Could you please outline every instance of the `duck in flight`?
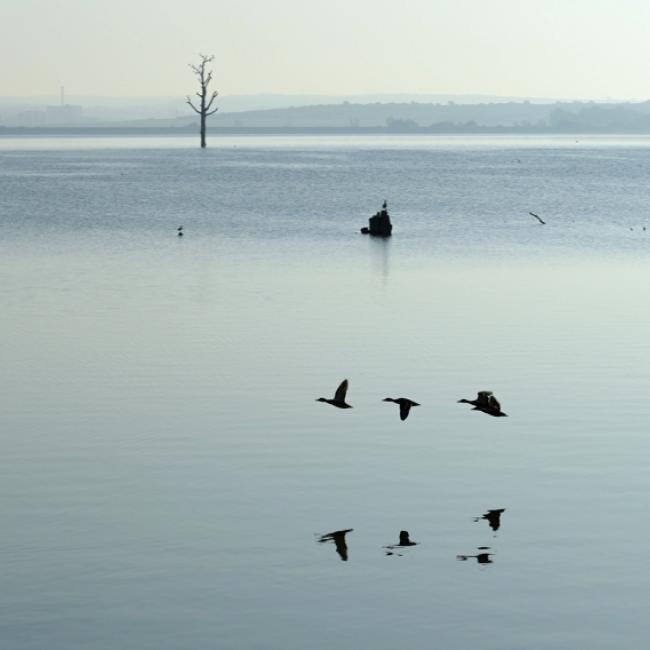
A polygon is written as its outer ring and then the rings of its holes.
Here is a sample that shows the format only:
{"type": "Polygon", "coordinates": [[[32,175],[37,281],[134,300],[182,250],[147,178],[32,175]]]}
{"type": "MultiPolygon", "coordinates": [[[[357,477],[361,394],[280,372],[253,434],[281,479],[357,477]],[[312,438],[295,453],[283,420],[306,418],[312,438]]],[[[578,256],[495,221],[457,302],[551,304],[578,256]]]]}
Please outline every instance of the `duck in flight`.
{"type": "Polygon", "coordinates": [[[333,399],[329,399],[322,397],[317,399],[316,401],[325,402],[339,408],[345,409],[353,407],[346,403],[345,399],[348,388],[348,380],[344,379],[338,387],[336,391],[333,399]]]}
{"type": "Polygon", "coordinates": [[[500,404],[491,391],[479,391],[476,400],[459,399],[457,403],[467,403],[474,406],[473,410],[478,410],[493,416],[496,417],[507,417],[506,413],[502,412],[500,404]]]}
{"type": "Polygon", "coordinates": [[[407,398],[398,398],[396,399],[388,397],[381,400],[387,402],[393,402],[399,405],[400,409],[400,418],[403,422],[408,416],[412,406],[419,406],[420,404],[413,401],[407,398]]]}

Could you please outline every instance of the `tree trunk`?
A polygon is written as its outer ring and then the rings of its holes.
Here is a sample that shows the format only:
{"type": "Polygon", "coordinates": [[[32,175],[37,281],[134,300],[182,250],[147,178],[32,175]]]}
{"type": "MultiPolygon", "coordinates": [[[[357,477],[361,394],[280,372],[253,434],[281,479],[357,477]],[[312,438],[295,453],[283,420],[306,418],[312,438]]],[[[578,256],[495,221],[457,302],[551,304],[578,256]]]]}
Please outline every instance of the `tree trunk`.
{"type": "Polygon", "coordinates": [[[200,91],[195,94],[200,100],[200,104],[197,108],[193,103],[188,95],[187,102],[190,106],[200,117],[200,145],[202,149],[206,149],[206,121],[207,117],[213,114],[219,109],[215,108],[211,110],[212,105],[218,94],[216,91],[211,93],[208,97],[208,87],[212,79],[212,71],[206,72],[206,64],[210,63],[214,57],[212,56],[199,55],[201,60],[199,65],[190,65],[200,84],[200,91]]]}
{"type": "Polygon", "coordinates": [[[201,146],[202,149],[206,148],[206,103],[207,87],[203,77],[201,80],[201,99],[200,120],[200,124],[201,146]]]}

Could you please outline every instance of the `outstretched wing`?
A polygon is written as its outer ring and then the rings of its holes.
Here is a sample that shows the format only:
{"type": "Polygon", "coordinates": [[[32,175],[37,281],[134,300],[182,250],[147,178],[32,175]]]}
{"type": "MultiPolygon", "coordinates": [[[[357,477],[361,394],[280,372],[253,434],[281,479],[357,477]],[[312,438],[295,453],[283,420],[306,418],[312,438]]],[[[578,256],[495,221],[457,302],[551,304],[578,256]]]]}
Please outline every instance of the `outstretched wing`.
{"type": "Polygon", "coordinates": [[[501,411],[501,407],[499,402],[491,393],[488,398],[488,407],[497,411],[501,411]]]}
{"type": "Polygon", "coordinates": [[[407,418],[411,408],[411,403],[407,401],[401,401],[399,405],[400,407],[400,419],[403,421],[407,418]]]}
{"type": "Polygon", "coordinates": [[[346,379],[341,382],[341,383],[337,389],[334,396],[334,401],[344,402],[348,388],[348,380],[346,379]]]}
{"type": "Polygon", "coordinates": [[[479,391],[477,395],[476,405],[480,407],[489,406],[491,396],[493,395],[492,391],[479,391]]]}

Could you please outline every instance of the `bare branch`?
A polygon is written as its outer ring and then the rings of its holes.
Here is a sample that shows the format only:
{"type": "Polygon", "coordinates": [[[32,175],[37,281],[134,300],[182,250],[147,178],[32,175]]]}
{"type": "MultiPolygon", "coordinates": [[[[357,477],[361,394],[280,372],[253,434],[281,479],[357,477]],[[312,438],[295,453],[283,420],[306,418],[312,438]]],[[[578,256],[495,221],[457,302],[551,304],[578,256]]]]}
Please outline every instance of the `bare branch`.
{"type": "Polygon", "coordinates": [[[218,110],[218,108],[216,108],[211,111],[207,112],[206,111],[206,116],[209,116],[217,112],[218,110]]]}
{"type": "Polygon", "coordinates": [[[201,114],[201,111],[194,106],[191,101],[188,95],[186,103],[198,114],[201,114]]]}

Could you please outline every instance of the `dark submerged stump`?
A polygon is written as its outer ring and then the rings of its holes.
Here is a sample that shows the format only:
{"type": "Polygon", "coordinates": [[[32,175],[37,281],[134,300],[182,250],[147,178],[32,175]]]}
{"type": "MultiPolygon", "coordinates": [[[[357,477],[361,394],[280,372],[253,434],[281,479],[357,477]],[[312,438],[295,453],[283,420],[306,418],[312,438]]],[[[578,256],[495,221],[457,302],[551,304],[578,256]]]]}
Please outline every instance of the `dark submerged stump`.
{"type": "Polygon", "coordinates": [[[392,232],[392,225],[386,207],[386,202],[384,202],[384,208],[369,219],[369,227],[365,227],[361,228],[361,234],[369,234],[374,236],[387,237],[391,236],[392,232]]]}

